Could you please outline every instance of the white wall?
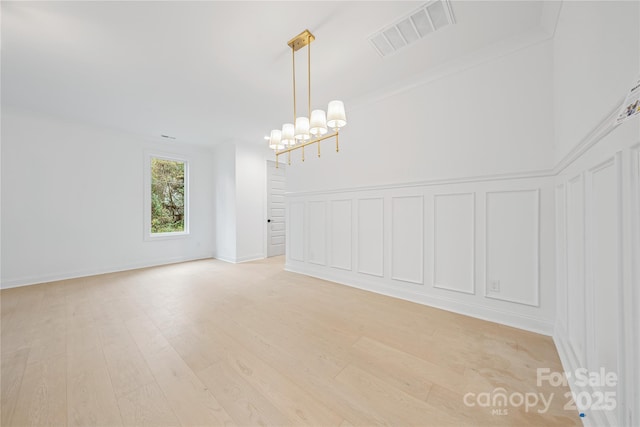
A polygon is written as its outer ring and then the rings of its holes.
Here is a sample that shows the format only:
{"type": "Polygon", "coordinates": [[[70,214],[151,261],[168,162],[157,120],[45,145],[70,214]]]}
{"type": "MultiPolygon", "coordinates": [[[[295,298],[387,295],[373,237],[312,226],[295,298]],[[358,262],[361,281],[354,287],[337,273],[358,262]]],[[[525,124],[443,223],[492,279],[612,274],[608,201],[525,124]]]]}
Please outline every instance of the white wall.
{"type": "Polygon", "coordinates": [[[210,150],[181,143],[172,144],[148,141],[136,136],[54,118],[2,108],[2,288],[192,259],[211,257],[214,251],[213,200],[212,155],[210,150]],[[180,155],[190,161],[190,235],[184,238],[147,242],[143,238],[143,170],[145,149],[180,155]]]}
{"type": "Polygon", "coordinates": [[[371,104],[352,109],[347,105],[348,124],[341,133],[340,154],[330,142],[323,145],[322,159],[309,154],[304,165],[300,165],[299,154],[295,153],[292,167],[288,169],[288,187],[291,192],[406,183],[437,179],[448,179],[550,169],[553,165],[552,78],[552,44],[547,41],[448,76],[371,104]]]}
{"type": "Polygon", "coordinates": [[[553,39],[349,112],[349,125],[341,135],[341,154],[324,147],[323,158],[289,168],[287,269],[370,290],[553,335],[565,370],[574,374],[579,367],[595,371],[602,367],[617,374],[620,382],[610,389],[579,387],[570,380],[573,391],[596,400],[596,391],[614,391],[617,408],[613,411],[586,410],[585,425],[640,425],[640,215],[640,118],[614,128],[612,119],[640,69],[640,2],[563,2],[553,39]],[[492,290],[498,279],[500,292],[492,290]]]}
{"type": "Polygon", "coordinates": [[[265,258],[266,203],[266,160],[272,158],[273,154],[263,145],[229,142],[216,146],[214,153],[214,174],[216,193],[216,258],[230,262],[242,262],[265,258]]]}
{"type": "Polygon", "coordinates": [[[235,144],[231,143],[224,143],[216,146],[214,150],[214,160],[212,165],[215,185],[215,216],[210,219],[215,223],[216,237],[216,258],[235,263],[237,246],[236,231],[236,161],[235,163],[236,149],[235,144]]]}
{"type": "Polygon", "coordinates": [[[267,177],[266,160],[272,154],[264,146],[253,144],[237,144],[236,167],[237,174],[236,178],[237,192],[236,198],[237,218],[237,261],[244,261],[266,257],[265,250],[264,232],[266,225],[266,201],[267,177]]]}
{"type": "Polygon", "coordinates": [[[573,392],[594,396],[596,392],[614,392],[617,407],[615,411],[586,411],[585,425],[640,425],[640,318],[638,314],[640,303],[640,118],[635,118],[613,129],[613,111],[620,106],[633,81],[640,73],[640,4],[636,2],[564,2],[554,40],[554,79],[557,176],[555,186],[556,197],[557,309],[554,338],[566,371],[572,372],[581,367],[597,372],[601,367],[618,375],[619,381],[615,387],[579,387],[571,381],[573,392]]]}
{"type": "Polygon", "coordinates": [[[555,161],[559,162],[589,134],[611,111],[619,106],[633,81],[637,76],[639,35],[637,2],[617,1],[564,1],[562,7],[553,41],[554,45],[554,104],[556,145],[555,152],[555,161]]]}
{"type": "Polygon", "coordinates": [[[553,216],[553,180],[548,172],[553,167],[552,76],[552,42],[545,41],[349,112],[349,124],[341,134],[341,152],[336,154],[330,142],[324,145],[321,160],[310,155],[303,166],[297,158],[288,170],[287,269],[551,335],[555,310],[553,216]]]}

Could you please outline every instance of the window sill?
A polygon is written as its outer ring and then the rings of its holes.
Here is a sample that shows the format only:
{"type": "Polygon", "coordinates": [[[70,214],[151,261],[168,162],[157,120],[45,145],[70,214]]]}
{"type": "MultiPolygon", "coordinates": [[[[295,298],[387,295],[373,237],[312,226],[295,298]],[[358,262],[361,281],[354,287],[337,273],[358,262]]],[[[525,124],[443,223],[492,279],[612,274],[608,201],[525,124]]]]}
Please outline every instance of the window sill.
{"type": "Polygon", "coordinates": [[[172,232],[160,233],[146,234],[144,241],[155,241],[164,240],[181,239],[186,238],[190,236],[190,233],[187,231],[183,232],[172,232]]]}

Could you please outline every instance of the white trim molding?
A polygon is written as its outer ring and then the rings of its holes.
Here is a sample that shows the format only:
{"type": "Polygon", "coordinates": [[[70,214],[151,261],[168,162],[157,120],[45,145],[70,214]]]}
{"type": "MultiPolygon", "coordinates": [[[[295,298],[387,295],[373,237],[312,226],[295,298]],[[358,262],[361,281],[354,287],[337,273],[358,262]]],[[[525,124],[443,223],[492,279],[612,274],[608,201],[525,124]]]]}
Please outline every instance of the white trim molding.
{"type": "MultiPolygon", "coordinates": [[[[539,293],[540,282],[539,277],[540,261],[539,263],[540,239],[540,206],[540,189],[534,189],[506,190],[493,191],[489,191],[485,193],[485,257],[484,296],[487,298],[491,298],[509,302],[537,307],[540,306],[539,293]],[[530,231],[533,244],[532,255],[529,260],[533,265],[531,277],[531,288],[533,291],[533,299],[529,301],[523,299],[508,297],[500,295],[501,290],[495,291],[489,288],[490,257],[491,251],[490,245],[491,239],[490,213],[489,208],[491,195],[499,195],[516,194],[518,193],[531,193],[533,196],[533,204],[531,212],[533,219],[532,227],[530,231]]],[[[517,230],[512,229],[509,234],[517,233],[517,230]]],[[[520,238],[524,237],[520,234],[520,238]]]]}
{"type": "Polygon", "coordinates": [[[476,293],[476,282],[475,278],[476,266],[476,247],[477,243],[476,234],[476,198],[474,192],[451,192],[447,193],[438,193],[433,195],[433,211],[432,215],[433,221],[432,234],[433,232],[431,257],[432,263],[432,287],[454,292],[458,292],[473,295],[476,293]],[[470,258],[469,262],[471,271],[470,284],[470,289],[468,290],[448,284],[438,282],[438,243],[439,239],[438,234],[438,200],[442,198],[460,197],[469,195],[471,199],[471,207],[467,213],[470,214],[470,230],[471,234],[470,239],[471,241],[470,258]]]}
{"type": "Polygon", "coordinates": [[[189,160],[186,156],[152,150],[144,150],[143,192],[143,239],[147,242],[159,241],[169,239],[178,239],[190,237],[189,220],[190,215],[189,204],[189,160]],[[152,183],[151,170],[151,165],[152,159],[159,159],[182,163],[184,164],[184,231],[178,232],[151,233],[151,227],[152,220],[151,215],[151,187],[152,183]]]}

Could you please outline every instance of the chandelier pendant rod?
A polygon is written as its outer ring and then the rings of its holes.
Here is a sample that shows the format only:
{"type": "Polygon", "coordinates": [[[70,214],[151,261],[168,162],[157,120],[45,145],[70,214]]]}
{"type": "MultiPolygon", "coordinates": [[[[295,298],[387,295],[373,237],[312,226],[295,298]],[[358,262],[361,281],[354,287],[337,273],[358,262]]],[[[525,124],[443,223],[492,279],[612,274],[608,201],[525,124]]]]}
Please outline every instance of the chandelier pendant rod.
{"type": "Polygon", "coordinates": [[[296,117],[296,81],[295,60],[295,52],[293,48],[292,49],[292,64],[293,80],[292,78],[293,84],[293,123],[295,127],[296,117]]]}

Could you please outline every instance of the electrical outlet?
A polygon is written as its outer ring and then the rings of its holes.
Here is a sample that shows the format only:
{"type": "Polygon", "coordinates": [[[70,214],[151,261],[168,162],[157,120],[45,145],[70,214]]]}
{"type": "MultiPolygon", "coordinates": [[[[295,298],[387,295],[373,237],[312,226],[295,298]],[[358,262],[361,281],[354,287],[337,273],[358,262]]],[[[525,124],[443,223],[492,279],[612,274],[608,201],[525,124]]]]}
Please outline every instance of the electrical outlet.
{"type": "Polygon", "coordinates": [[[500,281],[498,280],[492,280],[491,283],[491,291],[494,292],[500,292],[500,281]]]}

